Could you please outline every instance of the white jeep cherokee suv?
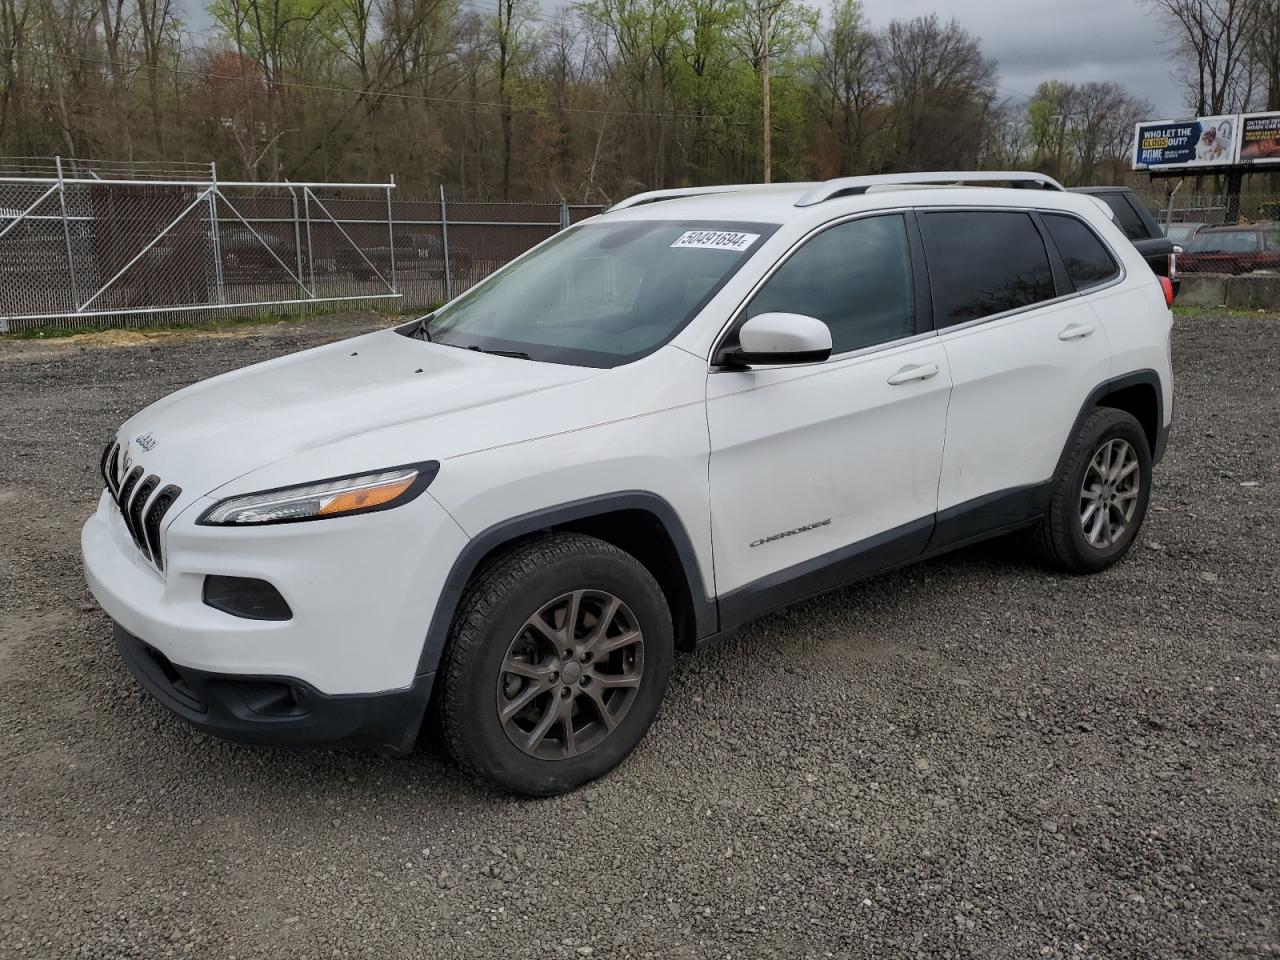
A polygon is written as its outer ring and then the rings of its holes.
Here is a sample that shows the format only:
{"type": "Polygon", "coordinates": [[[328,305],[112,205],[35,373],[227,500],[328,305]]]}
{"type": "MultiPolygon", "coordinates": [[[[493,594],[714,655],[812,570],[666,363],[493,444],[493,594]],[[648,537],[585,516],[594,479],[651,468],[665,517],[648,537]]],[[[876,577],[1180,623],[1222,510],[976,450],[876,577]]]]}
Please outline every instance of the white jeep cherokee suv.
{"type": "Polygon", "coordinates": [[[949,173],[646,193],[556,235],[423,320],[237,370],[181,390],[129,419],[101,457],[106,489],[81,538],[87,577],[130,670],[165,707],[216,735],[258,743],[361,746],[394,753],[411,750],[430,700],[449,748],[470,771],[517,792],[549,795],[603,775],[636,747],[660,707],[676,647],[693,647],[780,606],[990,536],[1029,527],[1047,559],[1069,572],[1101,571],[1126,554],[1142,522],[1172,416],[1169,294],[1098,202],[1035,174],[949,173]]]}

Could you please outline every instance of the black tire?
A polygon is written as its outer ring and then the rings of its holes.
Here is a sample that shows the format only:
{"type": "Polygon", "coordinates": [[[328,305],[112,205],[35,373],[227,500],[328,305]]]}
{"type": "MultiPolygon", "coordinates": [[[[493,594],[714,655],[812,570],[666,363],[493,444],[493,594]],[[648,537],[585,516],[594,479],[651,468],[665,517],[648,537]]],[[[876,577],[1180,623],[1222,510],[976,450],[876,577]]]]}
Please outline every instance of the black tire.
{"type": "MultiPolygon", "coordinates": [[[[437,681],[436,715],[447,748],[462,768],[485,780],[519,794],[542,796],[561,794],[606,774],[637,747],[659,710],[672,668],[674,646],[672,620],[665,597],[651,573],[631,555],[599,539],[579,534],[547,534],[517,545],[484,565],[467,587],[455,617],[437,681]],[[531,755],[516,745],[498,714],[509,648],[525,632],[528,620],[557,598],[578,590],[603,591],[621,600],[643,638],[640,681],[615,727],[595,745],[574,756],[555,760],[531,755]]],[[[586,695],[574,687],[568,695],[576,705],[586,695]]],[[[615,697],[620,694],[602,690],[601,696],[615,697]]]]}
{"type": "Polygon", "coordinates": [[[1130,549],[1145,516],[1151,491],[1152,467],[1150,447],[1145,431],[1132,415],[1122,410],[1102,407],[1095,410],[1085,419],[1066,451],[1048,510],[1034,534],[1037,550],[1047,564],[1071,573],[1082,574],[1102,571],[1120,560],[1130,549]],[[1137,494],[1132,515],[1115,541],[1103,547],[1089,542],[1082,519],[1082,488],[1093,458],[1112,440],[1125,440],[1136,454],[1139,474],[1137,494]]]}

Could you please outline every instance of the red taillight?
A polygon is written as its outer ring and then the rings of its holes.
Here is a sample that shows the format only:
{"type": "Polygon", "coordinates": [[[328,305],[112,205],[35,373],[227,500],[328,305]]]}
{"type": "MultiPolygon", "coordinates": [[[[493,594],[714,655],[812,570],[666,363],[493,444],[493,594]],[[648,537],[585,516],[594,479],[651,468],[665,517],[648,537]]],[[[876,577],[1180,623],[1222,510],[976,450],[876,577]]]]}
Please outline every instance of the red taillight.
{"type": "Polygon", "coordinates": [[[1158,279],[1163,291],[1167,306],[1172,306],[1175,299],[1175,292],[1173,282],[1169,277],[1161,276],[1158,279]]]}

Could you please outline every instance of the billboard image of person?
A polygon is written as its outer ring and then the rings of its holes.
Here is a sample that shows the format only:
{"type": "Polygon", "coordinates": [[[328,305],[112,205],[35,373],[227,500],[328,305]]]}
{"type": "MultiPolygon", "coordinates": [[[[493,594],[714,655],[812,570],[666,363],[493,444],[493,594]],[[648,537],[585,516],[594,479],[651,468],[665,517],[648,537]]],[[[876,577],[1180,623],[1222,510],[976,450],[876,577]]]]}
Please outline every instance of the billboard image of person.
{"type": "Polygon", "coordinates": [[[1239,162],[1244,163],[1280,164],[1280,112],[1248,114],[1242,117],[1239,162]]]}
{"type": "Polygon", "coordinates": [[[1228,165],[1235,161],[1235,136],[1238,119],[1237,115],[1221,115],[1197,118],[1193,120],[1146,122],[1136,125],[1133,169],[1199,168],[1228,165]]]}

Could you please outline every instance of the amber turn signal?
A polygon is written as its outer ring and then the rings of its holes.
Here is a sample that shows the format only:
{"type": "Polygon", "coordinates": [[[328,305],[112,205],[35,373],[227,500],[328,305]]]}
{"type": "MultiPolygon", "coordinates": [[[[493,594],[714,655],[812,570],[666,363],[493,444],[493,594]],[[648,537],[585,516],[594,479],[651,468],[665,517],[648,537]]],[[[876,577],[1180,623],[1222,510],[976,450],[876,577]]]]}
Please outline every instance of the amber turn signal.
{"type": "Polygon", "coordinates": [[[340,494],[327,502],[318,510],[318,516],[328,516],[362,510],[381,505],[393,500],[407,490],[416,478],[414,474],[397,481],[374,487],[369,487],[340,494]]]}

